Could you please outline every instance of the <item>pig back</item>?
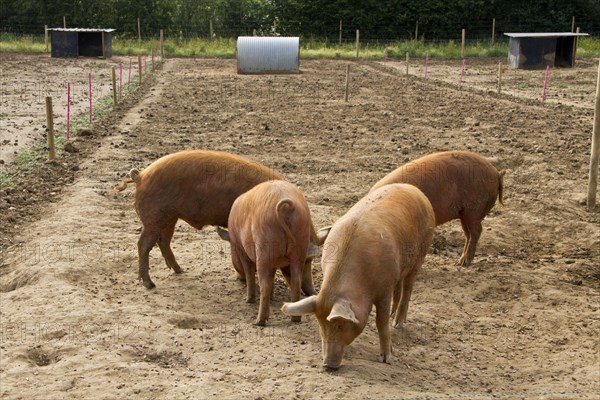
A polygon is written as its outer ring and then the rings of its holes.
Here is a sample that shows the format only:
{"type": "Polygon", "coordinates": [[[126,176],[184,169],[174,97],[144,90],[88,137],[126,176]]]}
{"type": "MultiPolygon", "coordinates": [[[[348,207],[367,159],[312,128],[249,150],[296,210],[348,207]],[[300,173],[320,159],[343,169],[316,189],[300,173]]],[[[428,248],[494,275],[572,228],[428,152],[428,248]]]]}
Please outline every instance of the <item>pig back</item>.
{"type": "Polygon", "coordinates": [[[236,199],[231,209],[228,224],[232,245],[239,243],[246,251],[252,260],[256,260],[255,247],[268,249],[269,256],[274,257],[285,256],[305,260],[312,226],[308,204],[301,191],[293,184],[283,180],[277,180],[260,183],[236,199]]]}
{"type": "Polygon", "coordinates": [[[380,180],[372,187],[371,191],[392,183],[409,183],[419,188],[428,198],[434,210],[436,217],[436,224],[439,225],[459,217],[461,213],[467,212],[475,214],[482,219],[493,206],[499,193],[500,181],[501,177],[496,168],[485,158],[475,153],[467,151],[448,151],[428,155],[408,163],[396,169],[380,180]]]}
{"type": "Polygon", "coordinates": [[[265,181],[283,179],[281,175],[261,164],[242,157],[224,152],[195,150],[180,152],[165,156],[156,161],[140,173],[140,181],[136,187],[136,207],[138,211],[153,210],[148,212],[169,214],[183,219],[194,226],[213,225],[226,226],[231,207],[236,198],[258,184],[265,181]]]}
{"type": "Polygon", "coordinates": [[[421,263],[432,241],[435,224],[435,216],[428,198],[415,186],[407,184],[390,184],[372,191],[351,208],[347,213],[334,224],[323,246],[322,262],[324,273],[323,289],[329,286],[347,286],[362,285],[364,293],[380,292],[384,288],[394,284],[410,270],[421,263]]]}

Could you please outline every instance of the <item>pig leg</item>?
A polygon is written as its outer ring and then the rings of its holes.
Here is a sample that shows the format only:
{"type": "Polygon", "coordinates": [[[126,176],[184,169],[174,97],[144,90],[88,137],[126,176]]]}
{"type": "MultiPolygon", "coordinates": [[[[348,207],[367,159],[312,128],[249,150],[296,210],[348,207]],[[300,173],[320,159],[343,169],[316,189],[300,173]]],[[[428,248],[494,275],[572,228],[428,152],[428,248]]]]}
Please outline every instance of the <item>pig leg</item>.
{"type": "Polygon", "coordinates": [[[149,275],[149,253],[156,243],[159,235],[154,230],[143,228],[140,236],[138,240],[138,252],[139,268],[138,277],[147,289],[151,289],[155,288],[155,284],[152,281],[149,275]]]}
{"type": "MultiPolygon", "coordinates": [[[[291,301],[292,303],[296,302],[300,300],[300,295],[301,287],[304,276],[303,272],[306,267],[302,261],[296,260],[290,260],[290,279],[289,283],[291,292],[291,301]]],[[[298,316],[292,316],[291,319],[292,322],[300,322],[302,317],[298,316]]]]}
{"type": "Polygon", "coordinates": [[[307,296],[315,295],[316,293],[313,282],[312,271],[312,259],[307,259],[302,270],[302,280],[301,285],[303,293],[307,296]]]}
{"type": "MultiPolygon", "coordinates": [[[[291,270],[290,265],[286,265],[288,266],[283,267],[280,269],[281,271],[287,286],[291,289],[292,288],[291,279],[291,270]]],[[[272,300],[273,300],[274,294],[274,292],[271,299],[272,300]]]]}
{"type": "Polygon", "coordinates": [[[245,255],[239,257],[243,265],[244,273],[246,278],[247,296],[246,303],[254,303],[256,294],[256,284],[255,280],[256,270],[256,264],[252,261],[245,255]]]}
{"type": "Polygon", "coordinates": [[[400,328],[407,318],[407,313],[413,287],[416,280],[417,275],[420,265],[418,265],[402,280],[401,285],[401,295],[399,304],[394,316],[393,323],[393,328],[400,328]]]}
{"type": "Polygon", "coordinates": [[[463,251],[459,260],[456,264],[458,266],[466,266],[465,264],[465,260],[471,238],[471,235],[469,227],[464,216],[465,215],[461,215],[460,220],[465,237],[465,243],[463,249],[463,251]]]}
{"type": "Polygon", "coordinates": [[[474,258],[476,247],[482,231],[481,219],[480,221],[479,219],[475,221],[469,221],[469,230],[471,235],[466,253],[465,266],[469,266],[472,262],[474,258]]]}
{"type": "Polygon", "coordinates": [[[468,239],[466,244],[462,255],[457,265],[466,267],[470,265],[473,261],[476,248],[478,241],[482,231],[481,219],[476,218],[462,217],[461,221],[465,235],[468,230],[468,239]]]}
{"type": "Polygon", "coordinates": [[[259,312],[255,324],[259,326],[265,326],[270,312],[270,303],[273,287],[274,278],[276,270],[270,266],[261,265],[259,264],[257,268],[258,272],[258,277],[260,288],[260,297],[259,312]]]}
{"type": "Polygon", "coordinates": [[[238,247],[231,243],[231,249],[232,263],[236,271],[238,280],[244,282],[246,281],[246,274],[244,266],[244,261],[241,260],[244,256],[243,249],[238,247]]]}
{"type": "Polygon", "coordinates": [[[169,221],[162,229],[158,241],[158,245],[168,267],[172,269],[177,275],[183,272],[181,268],[176,261],[170,245],[171,240],[174,232],[175,226],[177,222],[177,218],[173,219],[175,220],[169,221]]]}
{"type": "Polygon", "coordinates": [[[393,298],[390,316],[393,320],[397,312],[398,307],[402,292],[402,282],[399,282],[395,289],[393,293],[393,298]]]}
{"type": "Polygon", "coordinates": [[[379,336],[380,350],[379,361],[390,364],[392,359],[391,344],[391,335],[389,322],[390,308],[390,300],[389,297],[381,301],[376,304],[376,324],[379,336]]]}

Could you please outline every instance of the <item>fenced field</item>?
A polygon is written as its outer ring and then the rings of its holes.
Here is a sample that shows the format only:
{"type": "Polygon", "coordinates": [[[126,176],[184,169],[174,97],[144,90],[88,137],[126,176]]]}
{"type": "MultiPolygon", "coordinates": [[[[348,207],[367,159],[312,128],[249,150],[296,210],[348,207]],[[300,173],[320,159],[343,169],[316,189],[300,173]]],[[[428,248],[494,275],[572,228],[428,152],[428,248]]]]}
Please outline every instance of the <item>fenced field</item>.
{"type": "MultiPolygon", "coordinates": [[[[5,399],[56,398],[425,398],[444,399],[473,398],[594,398],[600,389],[598,374],[600,213],[588,211],[580,202],[586,195],[597,61],[579,59],[575,69],[551,69],[544,106],[540,102],[545,72],[505,70],[502,92],[497,94],[498,59],[468,60],[460,84],[461,60],[431,59],[425,79],[423,59],[412,59],[407,77],[404,61],[301,60],[300,75],[242,76],[235,73],[235,59],[168,59],[113,110],[104,111],[93,124],[93,135],[72,137],[77,152],[59,151],[56,163],[44,163],[44,123],[43,96],[30,93],[29,82],[46,82],[58,105],[66,98],[66,81],[81,82],[73,104],[73,113],[86,116],[88,104],[84,86],[90,69],[97,70],[98,92],[111,96],[110,69],[129,59],[59,61],[42,56],[12,55],[2,67],[2,124],[10,128],[3,144],[0,257],[0,395],[5,399]],[[210,227],[199,232],[181,221],[176,229],[172,248],[186,273],[176,276],[166,266],[157,248],[151,254],[151,274],[158,288],[149,292],[137,280],[137,240],[140,224],[133,207],[133,187],[117,194],[112,189],[132,167],[142,169],[161,156],[185,149],[216,149],[244,155],[280,172],[306,194],[316,227],[330,225],[366,193],[374,183],[396,167],[422,155],[447,149],[466,149],[481,153],[506,172],[504,205],[497,204],[486,219],[473,266],[455,268],[465,240],[458,220],[439,227],[416,284],[405,328],[393,331],[394,362],[390,365],[377,362],[379,347],[373,314],[363,334],[348,348],[342,368],[335,372],[323,371],[318,325],[312,316],[295,325],[278,310],[290,292],[278,274],[270,319],[265,329],[252,325],[258,305],[245,303],[245,286],[236,280],[227,244],[210,227]],[[18,151],[25,144],[34,148],[28,160],[18,160],[18,151]],[[343,99],[347,63],[351,63],[348,102],[343,99]]],[[[319,258],[312,263],[317,288],[323,278],[319,258]]],[[[55,106],[57,128],[64,124],[64,107],[55,106]]]]}

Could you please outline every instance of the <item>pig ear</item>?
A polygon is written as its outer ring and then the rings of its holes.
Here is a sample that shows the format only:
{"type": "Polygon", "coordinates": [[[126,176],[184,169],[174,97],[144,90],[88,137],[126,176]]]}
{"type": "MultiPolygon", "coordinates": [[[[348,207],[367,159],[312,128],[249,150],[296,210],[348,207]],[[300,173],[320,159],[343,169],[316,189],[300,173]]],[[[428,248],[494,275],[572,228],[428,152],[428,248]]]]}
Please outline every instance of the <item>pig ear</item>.
{"type": "Polygon", "coordinates": [[[311,259],[317,257],[319,253],[319,249],[318,248],[315,244],[310,241],[309,242],[308,249],[306,257],[307,259],[311,259]]]}
{"type": "Polygon", "coordinates": [[[281,309],[285,314],[293,316],[300,316],[316,312],[316,296],[314,295],[293,303],[284,303],[281,309]]]}
{"type": "Polygon", "coordinates": [[[326,226],[328,227],[321,228],[317,233],[318,245],[323,245],[323,244],[327,237],[332,227],[333,226],[326,226]]]}
{"type": "Polygon", "coordinates": [[[356,324],[360,323],[359,322],[354,313],[352,309],[351,303],[345,300],[338,300],[333,306],[329,315],[327,318],[328,321],[332,321],[334,319],[342,319],[347,320],[356,324]]]}
{"type": "Polygon", "coordinates": [[[228,241],[230,240],[228,230],[219,226],[217,226],[216,229],[218,234],[221,238],[222,239],[228,241]]]}

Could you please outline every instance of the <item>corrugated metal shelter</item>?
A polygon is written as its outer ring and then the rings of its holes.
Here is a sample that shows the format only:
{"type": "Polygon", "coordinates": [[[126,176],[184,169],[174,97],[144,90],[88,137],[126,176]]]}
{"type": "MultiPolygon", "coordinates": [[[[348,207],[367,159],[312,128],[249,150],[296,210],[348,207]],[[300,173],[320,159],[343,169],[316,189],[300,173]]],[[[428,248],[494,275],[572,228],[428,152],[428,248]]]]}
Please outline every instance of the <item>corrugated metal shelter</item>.
{"type": "Polygon", "coordinates": [[[111,35],[114,29],[96,29],[74,28],[52,28],[47,30],[51,32],[51,57],[76,57],[80,56],[97,57],[103,57],[108,58],[112,57],[112,39],[111,35]]]}
{"type": "Polygon", "coordinates": [[[508,63],[515,68],[534,69],[544,69],[548,64],[552,67],[573,67],[574,63],[575,47],[575,41],[578,36],[588,36],[588,33],[555,32],[553,33],[505,33],[509,38],[508,63]]]}
{"type": "Polygon", "coordinates": [[[299,37],[250,37],[238,37],[237,42],[237,72],[240,74],[292,74],[299,73],[299,49],[300,51],[299,37]]]}

